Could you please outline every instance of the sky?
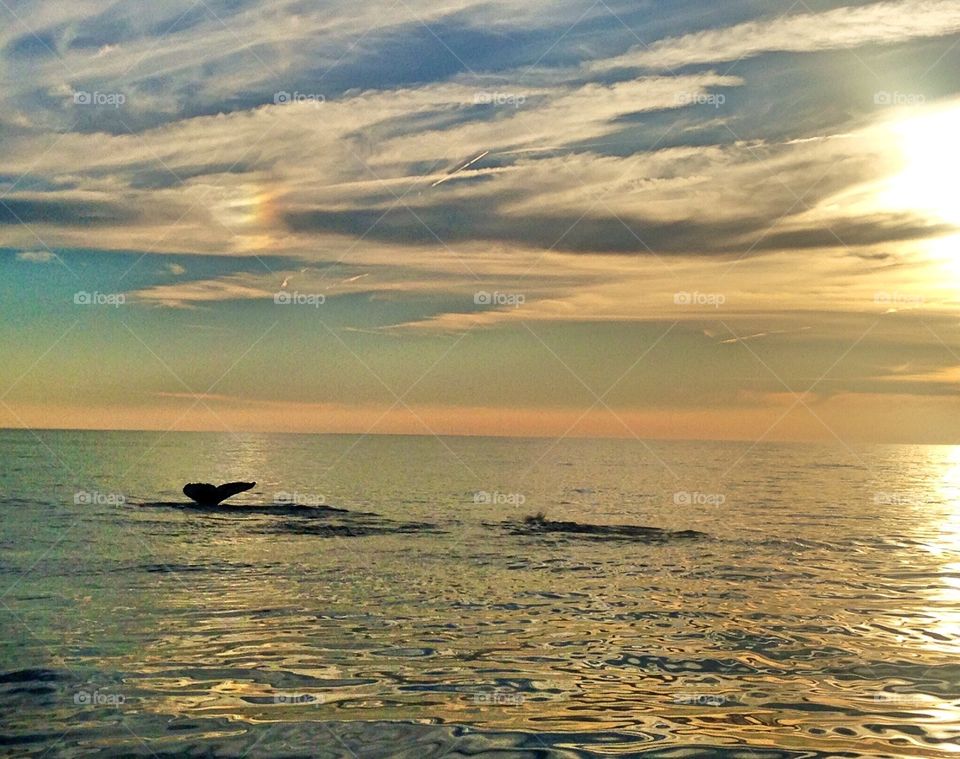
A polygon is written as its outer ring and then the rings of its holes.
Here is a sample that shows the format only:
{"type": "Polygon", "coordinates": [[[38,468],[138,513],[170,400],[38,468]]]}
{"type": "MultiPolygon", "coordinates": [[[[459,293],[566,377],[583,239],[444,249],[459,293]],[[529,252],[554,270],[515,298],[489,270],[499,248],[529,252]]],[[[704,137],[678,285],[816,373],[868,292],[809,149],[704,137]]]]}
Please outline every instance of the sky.
{"type": "Polygon", "coordinates": [[[960,319],[960,151],[960,5],[954,0],[830,1],[402,0],[373,3],[239,0],[0,1],[0,427],[513,435],[959,443],[960,319]]]}

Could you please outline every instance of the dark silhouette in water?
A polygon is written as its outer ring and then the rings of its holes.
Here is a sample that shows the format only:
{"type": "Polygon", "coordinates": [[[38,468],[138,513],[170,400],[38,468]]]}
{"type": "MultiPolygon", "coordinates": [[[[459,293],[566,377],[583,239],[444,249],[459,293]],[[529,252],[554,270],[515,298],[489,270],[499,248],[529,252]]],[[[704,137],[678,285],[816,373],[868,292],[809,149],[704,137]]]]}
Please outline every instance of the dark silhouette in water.
{"type": "Polygon", "coordinates": [[[269,504],[221,504],[219,501],[254,487],[255,483],[228,483],[218,487],[204,483],[190,483],[182,489],[194,502],[145,502],[134,505],[143,508],[166,508],[191,511],[205,516],[222,515],[249,520],[245,529],[272,534],[276,533],[306,535],[331,538],[394,534],[430,533],[438,534],[444,531],[433,523],[396,521],[372,512],[353,511],[324,504],[302,505],[286,501],[269,504]]]}
{"type": "Polygon", "coordinates": [[[192,500],[203,506],[216,506],[226,499],[240,493],[255,488],[256,482],[231,482],[217,486],[207,483],[189,483],[183,487],[183,493],[192,500]]]}
{"type": "Polygon", "coordinates": [[[287,503],[247,504],[233,504],[229,503],[213,504],[202,502],[185,502],[149,501],[133,504],[139,507],[150,508],[167,508],[201,512],[209,514],[216,513],[239,515],[323,517],[338,514],[348,514],[353,513],[366,514],[366,512],[350,512],[346,509],[323,505],[303,505],[287,503]]]}
{"type": "Polygon", "coordinates": [[[582,523],[570,521],[554,521],[547,518],[542,511],[534,515],[528,515],[519,523],[509,523],[513,534],[535,534],[558,533],[611,538],[633,539],[649,542],[657,542],[681,538],[703,538],[706,534],[692,530],[672,531],[652,527],[629,525],[605,525],[582,523]]]}

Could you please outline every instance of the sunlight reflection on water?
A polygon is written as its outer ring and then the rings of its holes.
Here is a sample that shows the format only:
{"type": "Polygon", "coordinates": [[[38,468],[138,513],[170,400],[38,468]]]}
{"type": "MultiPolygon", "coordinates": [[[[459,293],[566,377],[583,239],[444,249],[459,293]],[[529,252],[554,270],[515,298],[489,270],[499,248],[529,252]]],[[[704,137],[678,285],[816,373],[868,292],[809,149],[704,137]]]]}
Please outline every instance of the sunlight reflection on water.
{"type": "Polygon", "coordinates": [[[447,439],[457,458],[429,438],[173,435],[162,441],[147,433],[44,433],[72,470],[74,480],[44,466],[30,437],[4,431],[0,443],[7,466],[0,479],[8,516],[3,522],[5,631],[0,699],[4,743],[16,753],[185,753],[422,756],[630,753],[686,748],[691,756],[772,750],[859,755],[940,756],[958,750],[960,682],[960,450],[885,446],[850,451],[817,446],[761,445],[724,477],[746,446],[703,443],[655,443],[679,479],[664,471],[641,445],[617,441],[565,441],[528,472],[550,441],[447,439]],[[257,478],[258,489],[237,497],[238,504],[267,504],[278,490],[315,494],[354,513],[313,519],[264,513],[208,514],[137,503],[178,500],[183,481],[257,478]],[[705,539],[657,543],[561,534],[515,534],[501,524],[542,508],[552,519],[641,524],[708,533],[705,539]],[[72,503],[78,488],[127,496],[125,505],[72,503]],[[480,492],[524,495],[521,499],[474,498],[480,492]]]}

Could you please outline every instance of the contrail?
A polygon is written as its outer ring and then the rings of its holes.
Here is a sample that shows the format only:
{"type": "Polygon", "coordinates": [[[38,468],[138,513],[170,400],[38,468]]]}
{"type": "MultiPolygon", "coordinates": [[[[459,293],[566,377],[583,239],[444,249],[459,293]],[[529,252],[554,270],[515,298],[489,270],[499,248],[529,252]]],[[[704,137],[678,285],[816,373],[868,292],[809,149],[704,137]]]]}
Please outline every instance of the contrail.
{"type": "Polygon", "coordinates": [[[483,158],[489,154],[490,150],[485,150],[480,154],[454,170],[432,184],[431,187],[435,187],[451,178],[483,158]]]}
{"type": "Polygon", "coordinates": [[[742,336],[736,336],[720,340],[720,344],[733,344],[775,335],[790,334],[796,334],[813,329],[807,325],[798,329],[786,330],[770,330],[742,336]]]}
{"type": "MultiPolygon", "coordinates": [[[[332,285],[334,287],[354,282],[366,277],[370,276],[370,272],[367,273],[359,274],[342,280],[332,285]]],[[[297,274],[291,274],[286,276],[285,276],[280,286],[280,289],[286,289],[291,281],[297,274]]],[[[304,267],[299,270],[300,275],[303,273],[314,267],[304,267]]]]}

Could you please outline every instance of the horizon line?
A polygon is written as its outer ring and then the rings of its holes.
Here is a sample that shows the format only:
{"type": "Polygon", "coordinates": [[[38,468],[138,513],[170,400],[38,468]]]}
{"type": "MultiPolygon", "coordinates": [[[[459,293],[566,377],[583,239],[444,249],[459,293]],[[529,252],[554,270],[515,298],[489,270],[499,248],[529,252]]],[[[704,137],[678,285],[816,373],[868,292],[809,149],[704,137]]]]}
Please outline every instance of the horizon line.
{"type": "Polygon", "coordinates": [[[870,441],[862,440],[840,441],[824,439],[778,438],[758,439],[747,437],[713,438],[616,436],[606,435],[520,435],[479,433],[387,432],[365,431],[303,431],[242,429],[238,430],[178,429],[122,427],[115,428],[99,427],[24,427],[13,427],[0,425],[0,432],[14,431],[21,432],[62,432],[147,433],[154,432],[166,434],[257,435],[364,437],[459,438],[514,440],[601,440],[646,443],[747,443],[756,446],[773,444],[816,445],[840,448],[855,446],[867,447],[880,445],[899,446],[954,447],[960,446],[960,442],[908,441],[870,441]]]}

